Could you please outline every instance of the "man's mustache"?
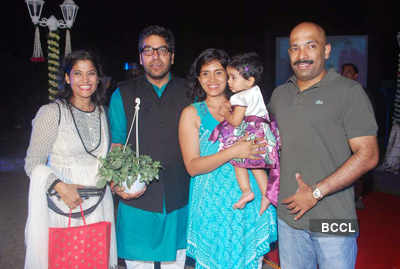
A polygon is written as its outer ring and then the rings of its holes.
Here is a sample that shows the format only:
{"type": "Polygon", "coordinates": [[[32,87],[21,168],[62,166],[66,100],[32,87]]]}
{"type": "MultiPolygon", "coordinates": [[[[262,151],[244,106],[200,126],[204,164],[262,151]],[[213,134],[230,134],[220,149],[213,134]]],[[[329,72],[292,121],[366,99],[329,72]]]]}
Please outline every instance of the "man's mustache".
{"type": "Polygon", "coordinates": [[[315,62],[312,60],[299,60],[295,62],[294,61],[294,65],[303,64],[303,63],[308,64],[312,64],[315,62]]]}

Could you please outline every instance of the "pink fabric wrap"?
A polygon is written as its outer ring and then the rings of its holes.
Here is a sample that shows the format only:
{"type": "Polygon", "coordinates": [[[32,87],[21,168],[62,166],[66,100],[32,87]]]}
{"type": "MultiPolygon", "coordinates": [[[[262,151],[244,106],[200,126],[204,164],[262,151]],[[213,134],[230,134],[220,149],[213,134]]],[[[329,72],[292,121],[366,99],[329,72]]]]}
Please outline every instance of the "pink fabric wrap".
{"type": "Polygon", "coordinates": [[[269,169],[269,175],[267,191],[267,196],[273,205],[277,206],[279,190],[280,174],[279,152],[281,143],[278,129],[276,121],[267,116],[263,118],[255,116],[246,116],[241,125],[236,128],[226,121],[220,122],[210,135],[209,140],[215,142],[218,140],[221,144],[220,151],[230,147],[246,134],[248,134],[250,139],[260,138],[260,143],[264,142],[268,145],[264,148],[266,153],[260,155],[261,159],[256,160],[248,159],[234,159],[229,162],[236,167],[248,168],[269,169]]]}

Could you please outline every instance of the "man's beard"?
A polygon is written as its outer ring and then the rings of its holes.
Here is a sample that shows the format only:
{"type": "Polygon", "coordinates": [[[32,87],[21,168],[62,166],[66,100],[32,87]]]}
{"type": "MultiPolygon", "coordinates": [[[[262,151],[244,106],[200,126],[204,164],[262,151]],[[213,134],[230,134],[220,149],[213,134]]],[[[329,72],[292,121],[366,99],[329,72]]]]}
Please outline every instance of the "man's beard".
{"type": "Polygon", "coordinates": [[[144,68],[146,73],[146,75],[155,80],[160,80],[164,78],[165,78],[170,71],[171,67],[171,65],[169,62],[164,72],[160,73],[161,74],[156,74],[152,73],[151,69],[144,68]]]}

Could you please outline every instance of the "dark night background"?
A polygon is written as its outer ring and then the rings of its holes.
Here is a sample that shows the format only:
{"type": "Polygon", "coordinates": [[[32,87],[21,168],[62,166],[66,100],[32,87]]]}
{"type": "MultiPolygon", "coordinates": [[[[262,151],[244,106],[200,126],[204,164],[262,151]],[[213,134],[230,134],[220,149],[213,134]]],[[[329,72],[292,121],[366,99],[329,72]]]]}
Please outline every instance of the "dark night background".
{"type": "MultiPolygon", "coordinates": [[[[368,35],[368,89],[372,94],[376,108],[376,113],[380,129],[381,144],[388,130],[391,107],[391,96],[395,87],[399,48],[396,41],[396,32],[400,31],[398,14],[393,1],[264,1],[183,1],[179,3],[172,1],[106,1],[74,0],[80,8],[71,32],[72,49],[87,48],[94,49],[102,56],[104,68],[107,75],[111,76],[114,84],[124,78],[123,62],[138,62],[137,47],[137,37],[140,30],[151,23],[170,27],[176,38],[175,64],[173,70],[177,75],[185,76],[192,61],[202,50],[211,47],[221,48],[232,54],[248,51],[255,51],[263,57],[265,70],[263,90],[267,100],[275,85],[275,36],[288,36],[291,29],[298,23],[304,21],[312,21],[321,25],[329,35],[368,35]],[[388,89],[386,99],[383,93],[384,88],[388,89]]],[[[29,61],[33,50],[34,28],[24,1],[18,0],[13,3],[16,8],[16,14],[10,14],[12,18],[2,25],[7,36],[1,43],[1,57],[3,61],[2,75],[4,83],[1,91],[0,122],[3,130],[19,127],[28,130],[32,119],[39,106],[47,102],[47,63],[33,63],[29,61]],[[15,24],[15,28],[6,24],[15,24]]],[[[44,5],[42,16],[48,18],[52,13],[60,20],[62,16],[59,6],[64,0],[47,0],[44,5]]],[[[46,41],[48,28],[40,27],[42,50],[46,54],[46,41]]],[[[65,33],[62,29],[60,44],[63,55],[65,33]]]]}

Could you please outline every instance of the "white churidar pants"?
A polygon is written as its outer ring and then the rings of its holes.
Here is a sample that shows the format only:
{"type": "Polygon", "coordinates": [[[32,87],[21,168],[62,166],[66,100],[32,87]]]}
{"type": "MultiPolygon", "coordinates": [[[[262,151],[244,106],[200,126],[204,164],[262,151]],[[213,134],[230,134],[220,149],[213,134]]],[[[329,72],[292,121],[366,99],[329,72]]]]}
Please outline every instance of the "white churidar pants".
{"type": "MultiPolygon", "coordinates": [[[[186,255],[186,251],[185,249],[181,249],[177,251],[176,260],[177,261],[169,262],[161,262],[161,269],[184,269],[185,265],[186,255]]],[[[125,260],[126,266],[127,269],[154,269],[154,262],[150,261],[141,261],[125,260]]]]}

